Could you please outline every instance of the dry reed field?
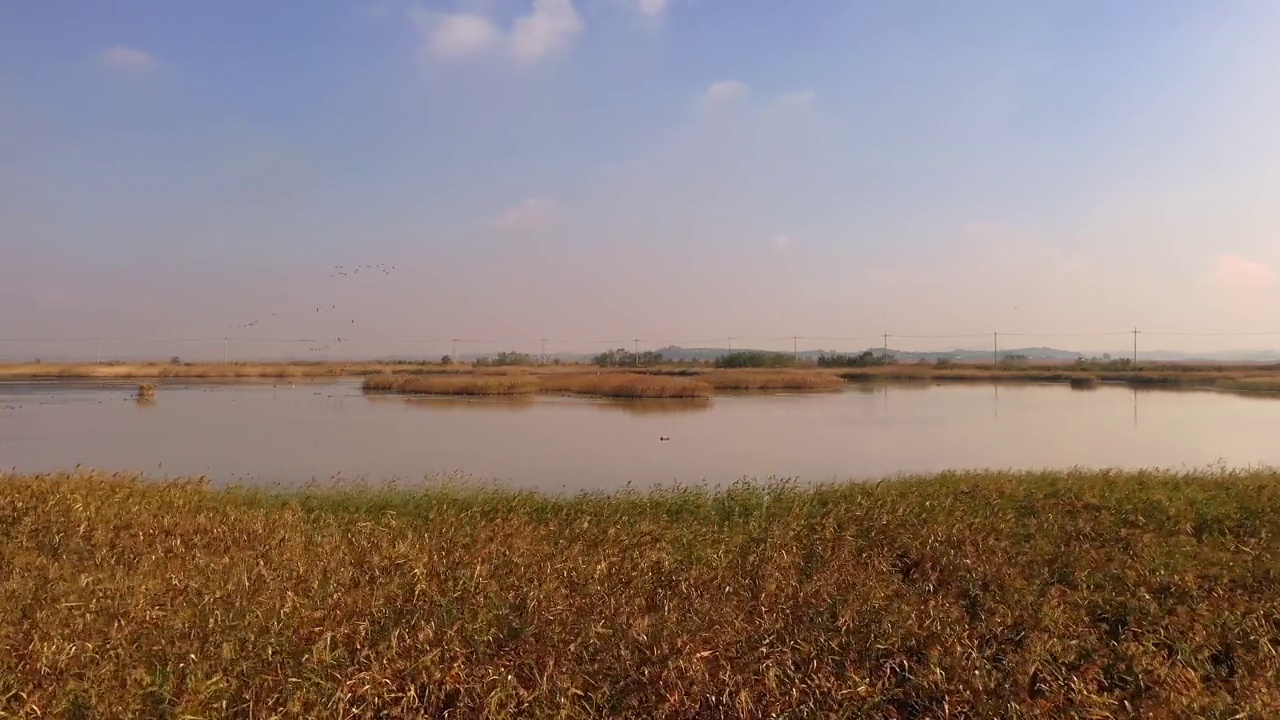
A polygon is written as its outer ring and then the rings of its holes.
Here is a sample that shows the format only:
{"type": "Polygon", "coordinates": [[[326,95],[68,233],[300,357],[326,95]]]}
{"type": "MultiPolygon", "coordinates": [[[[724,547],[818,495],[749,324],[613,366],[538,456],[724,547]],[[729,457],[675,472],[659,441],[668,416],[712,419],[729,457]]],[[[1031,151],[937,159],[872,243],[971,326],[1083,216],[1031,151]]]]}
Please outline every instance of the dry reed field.
{"type": "Polygon", "coordinates": [[[268,363],[194,363],[190,364],[156,363],[80,364],[46,363],[0,364],[0,379],[50,379],[67,378],[140,379],[163,378],[209,379],[222,378],[320,378],[370,374],[391,367],[377,363],[268,363]]]}
{"type": "Polygon", "coordinates": [[[1245,392],[1280,392],[1280,368],[1273,366],[1206,366],[1167,364],[1142,365],[1126,369],[1112,369],[1095,367],[1077,368],[1072,365],[1014,366],[1006,367],[978,366],[951,367],[932,365],[911,365],[905,364],[840,371],[837,376],[850,381],[1001,381],[1044,382],[1100,381],[1152,387],[1216,389],[1245,392]]]}
{"type": "Polygon", "coordinates": [[[766,391],[789,390],[828,390],[840,388],[844,383],[840,377],[830,372],[820,371],[788,370],[720,370],[707,373],[699,377],[718,391],[766,391]]]}
{"type": "Polygon", "coordinates": [[[963,474],[808,489],[785,485],[556,498],[477,487],[317,489],[293,492],[214,490],[197,483],[154,483],[130,476],[0,476],[0,715],[11,717],[328,718],[800,718],[1268,718],[1280,714],[1280,472],[1126,473],[963,474]]]}
{"type": "Polygon", "coordinates": [[[452,394],[507,394],[496,380],[504,378],[520,379],[525,383],[517,385],[521,392],[558,393],[626,399],[704,399],[719,391],[831,390],[843,387],[844,381],[832,373],[816,371],[714,371],[689,376],[612,370],[597,372],[554,372],[545,374],[523,373],[514,374],[470,373],[439,375],[376,374],[365,378],[362,385],[366,391],[445,395],[452,394]],[[494,392],[482,393],[471,391],[476,387],[490,387],[494,392]]]}
{"type": "Polygon", "coordinates": [[[557,392],[615,398],[706,398],[711,395],[712,387],[699,379],[620,372],[606,373],[568,374],[543,376],[538,379],[540,389],[546,392],[557,392]]]}
{"type": "MultiPolygon", "coordinates": [[[[641,370],[609,369],[584,371],[588,366],[570,364],[558,365],[479,367],[464,364],[443,366],[431,363],[328,362],[297,363],[242,363],[194,363],[70,364],[48,363],[0,364],[0,379],[68,379],[72,378],[137,379],[168,378],[182,379],[331,378],[378,375],[398,375],[432,377],[476,376],[481,377],[533,376],[549,387],[595,384],[600,391],[582,393],[618,397],[681,397],[678,379],[669,384],[635,378],[693,379],[706,384],[714,392],[759,391],[836,390],[842,381],[989,381],[1087,383],[1096,381],[1155,387],[1216,389],[1238,392],[1280,392],[1280,365],[1201,365],[1170,363],[1154,363],[1123,367],[1109,365],[1064,363],[998,366],[968,365],[901,364],[841,370],[795,369],[744,370],[660,367],[641,370]],[[650,394],[642,394],[628,386],[646,386],[650,394]],[[595,379],[617,375],[626,376],[629,380],[595,379]]],[[[575,390],[547,390],[554,392],[579,392],[575,390]]]]}
{"type": "Polygon", "coordinates": [[[524,375],[486,375],[466,374],[444,375],[403,375],[379,374],[366,377],[363,383],[363,390],[371,391],[398,392],[412,394],[482,396],[528,395],[538,390],[538,382],[534,378],[524,375]]]}

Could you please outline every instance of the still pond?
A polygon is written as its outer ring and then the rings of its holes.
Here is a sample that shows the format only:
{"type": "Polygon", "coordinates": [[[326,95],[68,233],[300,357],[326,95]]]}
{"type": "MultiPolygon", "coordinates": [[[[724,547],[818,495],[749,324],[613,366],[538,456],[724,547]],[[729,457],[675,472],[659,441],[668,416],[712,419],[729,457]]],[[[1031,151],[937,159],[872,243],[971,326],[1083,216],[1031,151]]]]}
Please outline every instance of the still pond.
{"type": "Polygon", "coordinates": [[[1136,391],[1123,386],[1074,391],[1064,385],[925,384],[854,387],[837,393],[721,396],[708,402],[614,401],[561,397],[489,400],[366,396],[355,380],[332,383],[162,383],[153,402],[137,403],[133,384],[59,381],[0,383],[0,467],[29,473],[83,467],[144,472],[155,477],[205,475],[216,482],[287,483],[337,479],[410,482],[441,476],[458,476],[553,492],[647,487],[657,483],[728,483],[743,478],[793,478],[805,482],[886,477],[899,474],[970,468],[1161,467],[1280,465],[1280,398],[1207,392],[1136,391]]]}

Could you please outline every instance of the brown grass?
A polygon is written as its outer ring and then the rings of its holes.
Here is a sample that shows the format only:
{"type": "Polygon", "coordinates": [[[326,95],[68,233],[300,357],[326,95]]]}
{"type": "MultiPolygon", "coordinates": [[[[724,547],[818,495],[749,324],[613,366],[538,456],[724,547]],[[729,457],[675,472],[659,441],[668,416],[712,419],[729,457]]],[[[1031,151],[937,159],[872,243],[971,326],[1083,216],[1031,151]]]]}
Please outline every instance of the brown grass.
{"type": "Polygon", "coordinates": [[[699,377],[718,391],[769,391],[792,390],[828,390],[837,389],[843,386],[841,378],[832,373],[820,371],[786,370],[725,370],[709,372],[699,377]]]}
{"type": "Polygon", "coordinates": [[[402,375],[379,374],[366,377],[363,383],[363,390],[426,395],[491,396],[528,395],[538,390],[537,381],[529,376],[518,375],[402,375]]]}
{"type": "MultiPolygon", "coordinates": [[[[666,367],[636,373],[618,369],[601,370],[601,376],[641,374],[656,377],[682,377],[673,373],[687,373],[718,391],[822,390],[839,388],[839,378],[851,381],[1005,381],[1070,383],[1074,378],[1095,377],[1101,381],[1153,387],[1218,389],[1240,392],[1280,392],[1280,366],[1239,364],[1201,365],[1170,363],[1149,363],[1125,368],[1112,363],[1083,364],[1068,363],[1005,366],[905,364],[834,371],[810,370],[719,370],[666,367]]],[[[427,363],[328,362],[254,363],[173,363],[79,364],[37,363],[0,365],[0,379],[57,379],[62,378],[157,379],[163,378],[248,380],[258,378],[320,379],[381,374],[435,376],[520,376],[552,379],[551,386],[571,382],[554,378],[596,375],[594,370],[585,374],[583,365],[478,368],[464,364],[443,366],[427,363]]]]}
{"type": "Polygon", "coordinates": [[[1280,699],[1280,475],[1274,474],[1079,473],[973,474],[804,490],[788,486],[551,499],[539,495],[441,487],[414,492],[358,490],[272,495],[100,476],[0,477],[0,715],[9,717],[642,718],[852,717],[889,718],[1275,717],[1280,699]]]}
{"type": "Polygon", "coordinates": [[[386,366],[376,363],[204,363],[182,364],[156,363],[84,364],[33,363],[0,365],[0,378],[13,379],[99,378],[109,379],[184,378],[188,379],[241,378],[320,378],[370,374],[386,367],[405,369],[400,366],[386,366]]]}
{"type": "Polygon", "coordinates": [[[541,376],[538,381],[540,388],[545,391],[614,398],[705,398],[711,395],[711,386],[699,379],[618,372],[541,376]]]}
{"type": "Polygon", "coordinates": [[[1174,364],[1154,364],[1125,369],[1110,369],[1093,367],[1082,369],[1069,365],[997,367],[988,366],[942,367],[927,365],[899,365],[841,371],[838,376],[854,382],[883,381],[969,381],[1070,382],[1091,378],[1097,381],[1124,383],[1136,386],[1214,389],[1248,392],[1257,391],[1280,391],[1280,370],[1274,367],[1241,366],[1186,366],[1174,364]]]}

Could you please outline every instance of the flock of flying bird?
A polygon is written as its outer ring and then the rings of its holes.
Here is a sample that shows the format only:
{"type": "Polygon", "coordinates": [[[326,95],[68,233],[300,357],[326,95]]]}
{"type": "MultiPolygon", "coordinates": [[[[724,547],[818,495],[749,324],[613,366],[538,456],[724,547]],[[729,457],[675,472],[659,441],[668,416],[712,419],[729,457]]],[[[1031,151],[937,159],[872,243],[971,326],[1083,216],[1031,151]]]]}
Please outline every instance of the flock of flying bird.
{"type": "Polygon", "coordinates": [[[361,269],[381,272],[385,275],[390,275],[390,273],[396,269],[394,265],[390,265],[383,263],[369,265],[360,265],[349,268],[339,265],[334,266],[334,270],[329,277],[344,277],[357,275],[361,269]]]}
{"type": "MultiPolygon", "coordinates": [[[[396,270],[396,266],[386,263],[376,263],[348,267],[335,264],[329,278],[350,277],[357,275],[362,269],[366,271],[366,276],[377,272],[387,277],[396,270]]],[[[332,349],[335,345],[351,341],[338,335],[334,343],[313,346],[308,348],[308,352],[315,353],[322,352],[332,349]]],[[[247,329],[257,327],[261,321],[256,319],[246,323],[228,326],[232,329],[247,329]]],[[[323,306],[315,306],[315,314],[323,311],[323,306]]],[[[336,311],[336,304],[331,304],[330,311],[336,311]]],[[[353,325],[357,323],[353,317],[349,322],[353,325]]],[[[271,317],[276,317],[278,313],[272,313],[271,317]]]]}

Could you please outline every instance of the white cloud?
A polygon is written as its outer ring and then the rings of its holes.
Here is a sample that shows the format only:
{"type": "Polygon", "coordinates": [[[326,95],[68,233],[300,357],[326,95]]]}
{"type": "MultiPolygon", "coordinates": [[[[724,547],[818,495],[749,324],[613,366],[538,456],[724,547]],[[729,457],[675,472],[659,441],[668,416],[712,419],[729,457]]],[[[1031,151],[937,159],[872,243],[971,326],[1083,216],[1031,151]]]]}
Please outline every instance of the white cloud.
{"type": "Polygon", "coordinates": [[[772,242],[775,249],[781,252],[789,249],[792,243],[790,236],[783,234],[774,235],[772,242]]]}
{"type": "Polygon", "coordinates": [[[778,107],[811,107],[816,97],[816,92],[812,90],[808,90],[781,95],[777,100],[778,107]]]}
{"type": "Polygon", "coordinates": [[[485,16],[471,12],[445,13],[432,12],[419,7],[411,7],[408,12],[410,20],[419,28],[425,48],[433,55],[443,59],[458,59],[480,55],[501,48],[511,53],[518,61],[530,63],[536,62],[568,48],[574,37],[582,32],[584,25],[571,0],[534,0],[528,13],[515,18],[508,34],[485,16]]]}
{"type": "Polygon", "coordinates": [[[534,62],[568,47],[574,37],[582,31],[584,25],[570,0],[534,0],[531,12],[516,19],[513,25],[510,42],[512,51],[521,61],[534,62]]]}
{"type": "Polygon", "coordinates": [[[669,0],[638,0],[638,8],[641,13],[650,17],[661,17],[669,5],[669,0]]]}
{"type": "Polygon", "coordinates": [[[560,217],[559,207],[555,200],[550,198],[529,198],[508,209],[491,222],[491,226],[505,230],[527,230],[545,226],[555,223],[560,217]]]}
{"type": "Polygon", "coordinates": [[[99,56],[99,60],[102,65],[119,71],[137,74],[147,74],[155,70],[158,64],[154,56],[140,49],[124,46],[113,46],[102,51],[99,56]]]}
{"type": "Polygon", "coordinates": [[[408,10],[410,18],[417,26],[422,35],[426,48],[437,57],[452,59],[476,55],[485,52],[502,41],[501,32],[488,20],[482,16],[466,13],[456,13],[450,14],[429,12],[417,6],[408,10]]]}
{"type": "Polygon", "coordinates": [[[750,88],[744,83],[734,80],[723,80],[712,84],[705,93],[704,98],[709,104],[722,104],[744,99],[750,96],[750,88]]]}
{"type": "Polygon", "coordinates": [[[1220,255],[1213,259],[1210,274],[1211,279],[1220,284],[1234,290],[1259,290],[1269,288],[1276,284],[1277,274],[1273,268],[1264,263],[1237,255],[1220,255]]]}

